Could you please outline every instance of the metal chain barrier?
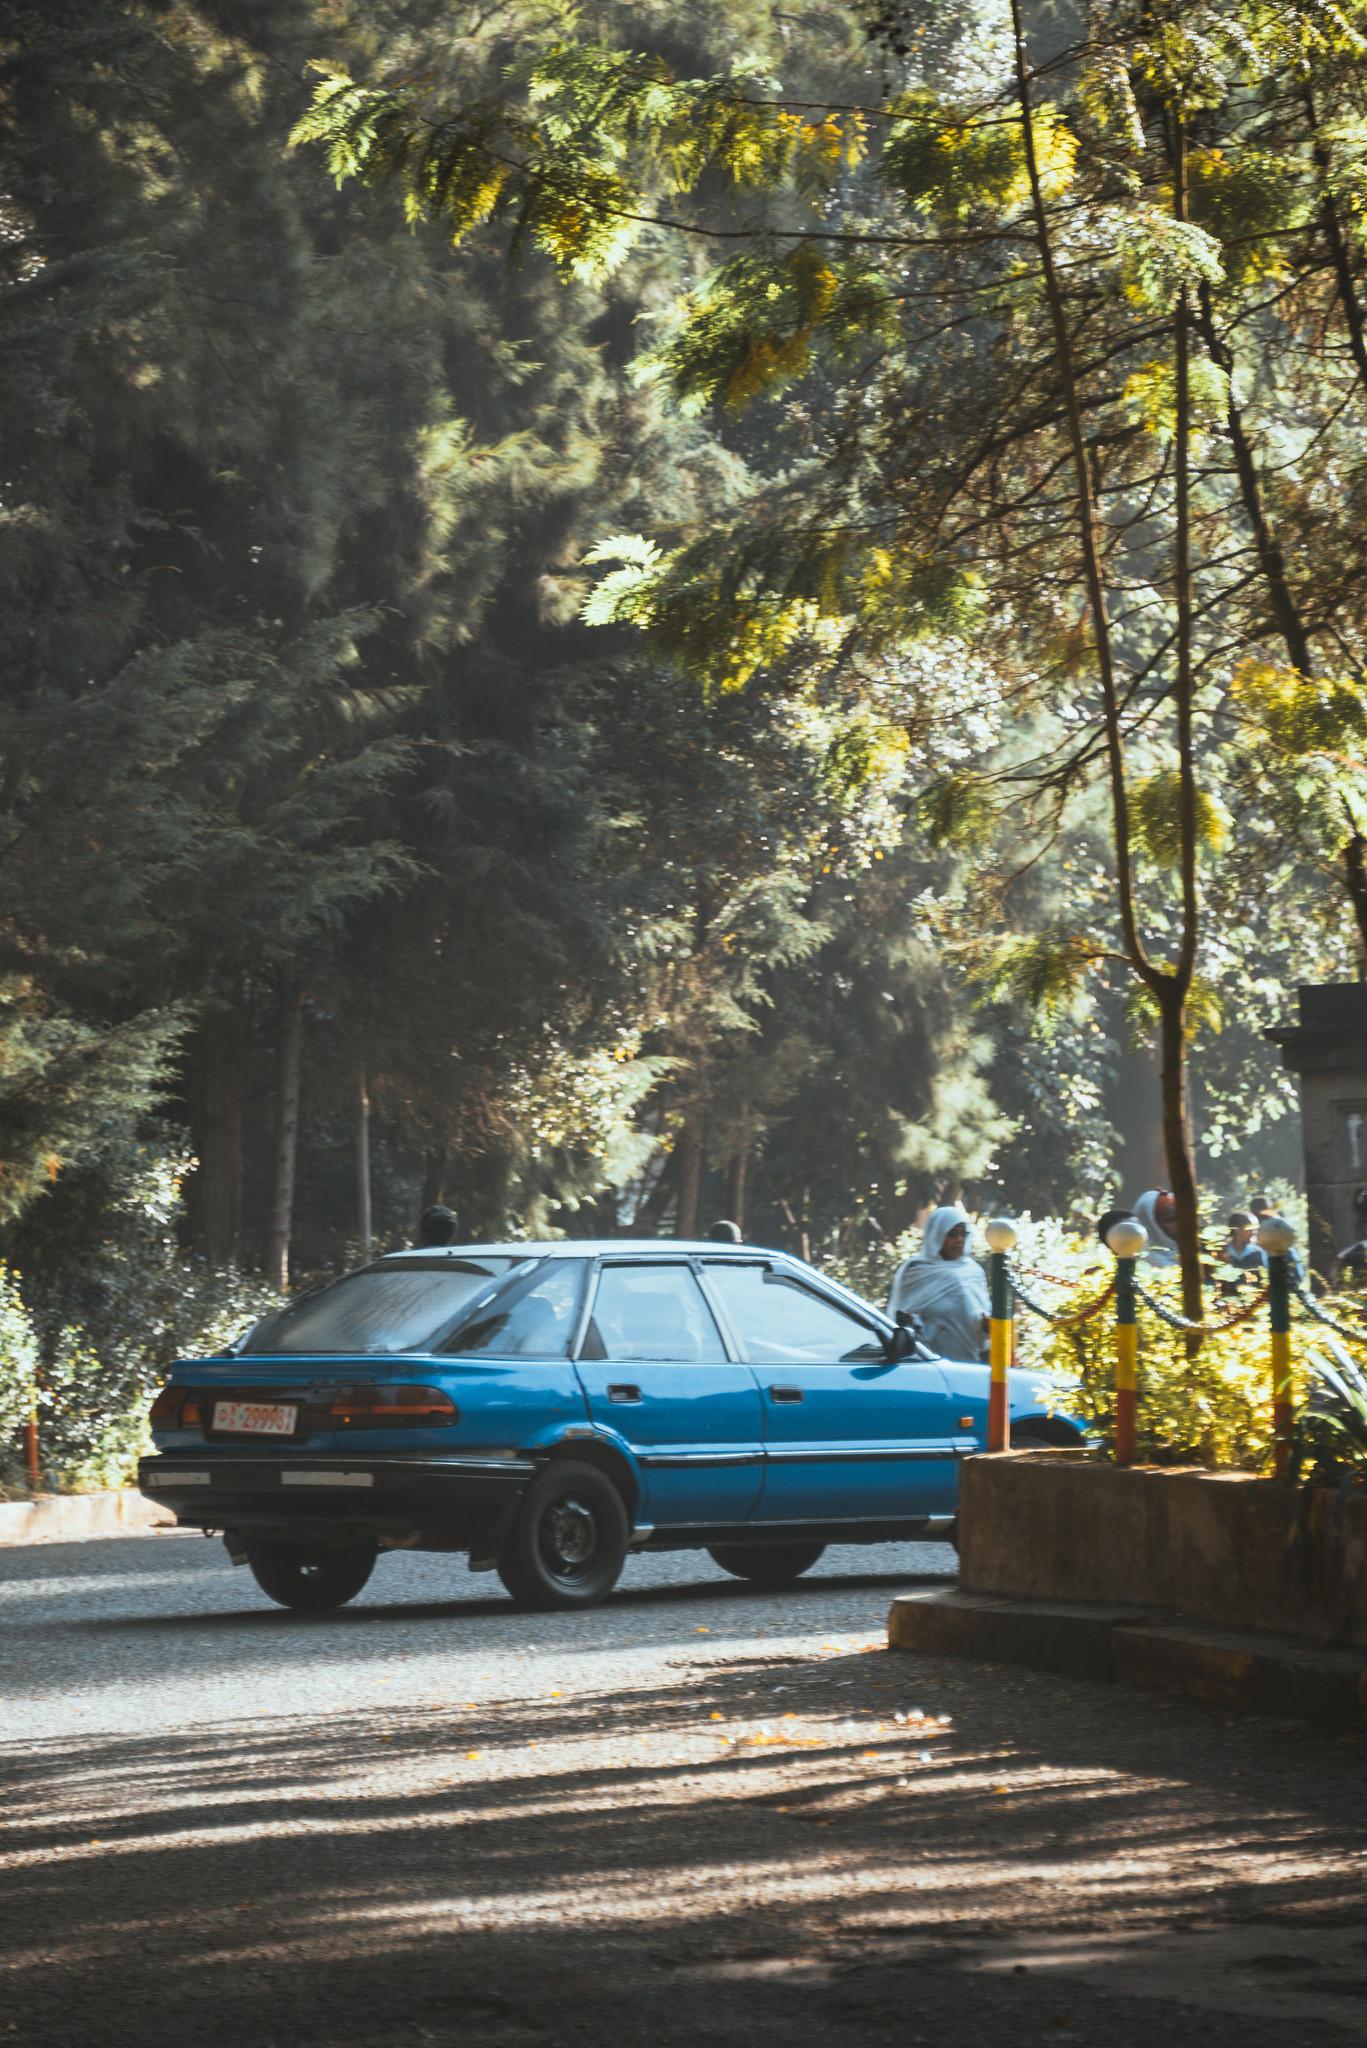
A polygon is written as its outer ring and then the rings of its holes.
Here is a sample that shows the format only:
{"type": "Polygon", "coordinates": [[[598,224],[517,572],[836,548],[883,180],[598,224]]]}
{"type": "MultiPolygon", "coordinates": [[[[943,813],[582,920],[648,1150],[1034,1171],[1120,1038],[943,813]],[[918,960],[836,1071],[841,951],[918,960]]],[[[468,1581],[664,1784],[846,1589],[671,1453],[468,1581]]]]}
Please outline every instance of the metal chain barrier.
{"type": "Polygon", "coordinates": [[[1080,1324],[1099,1313],[1114,1292],[1114,1280],[1110,1281],[1101,1293],[1080,1309],[1071,1313],[1049,1308],[1037,1300],[1026,1290],[1020,1278],[1020,1269],[1011,1267],[1010,1277],[1013,1294],[1028,1310],[1047,1322],[1063,1327],[1080,1324]]]}
{"type": "Polygon", "coordinates": [[[1305,1311],[1317,1322],[1333,1330],[1338,1334],[1358,1343],[1367,1342],[1367,1325],[1347,1325],[1317,1303],[1307,1287],[1293,1287],[1293,1293],[1305,1311]]]}
{"type": "Polygon", "coordinates": [[[1249,1319],[1264,1306],[1264,1295],[1257,1291],[1248,1305],[1221,1319],[1196,1322],[1169,1308],[1153,1296],[1136,1279],[1135,1293],[1158,1319],[1170,1328],[1190,1333],[1213,1334],[1230,1329],[1249,1319]]]}

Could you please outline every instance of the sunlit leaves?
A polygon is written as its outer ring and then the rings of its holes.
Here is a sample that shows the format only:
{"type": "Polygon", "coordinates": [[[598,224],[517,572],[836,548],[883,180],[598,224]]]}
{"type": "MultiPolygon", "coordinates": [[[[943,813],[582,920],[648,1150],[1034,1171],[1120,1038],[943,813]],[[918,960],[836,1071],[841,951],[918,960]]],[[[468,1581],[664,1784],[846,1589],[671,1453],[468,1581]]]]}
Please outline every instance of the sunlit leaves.
{"type": "Polygon", "coordinates": [[[581,615],[588,624],[643,623],[649,618],[650,594],[666,559],[662,550],[655,543],[640,535],[619,535],[603,539],[585,554],[585,565],[599,567],[612,562],[618,565],[599,578],[583,603],[581,615]]]}
{"type": "Polygon", "coordinates": [[[1167,312],[1181,288],[1201,284],[1218,285],[1225,275],[1219,243],[1202,226],[1174,219],[1169,211],[1158,207],[1135,208],[1113,213],[1109,221],[1121,287],[1126,297],[1137,307],[1167,312]]]}
{"type": "Polygon", "coordinates": [[[1107,141],[1118,142],[1137,154],[1146,150],[1145,136],[1123,51],[1111,44],[1101,44],[1084,60],[1079,73],[1079,101],[1091,124],[1107,141]]]}
{"type": "Polygon", "coordinates": [[[934,777],[923,790],[917,802],[917,818],[922,830],[933,844],[968,851],[978,851],[987,845],[997,821],[999,808],[989,785],[983,777],[967,770],[934,777]]]}
{"type": "MultiPolygon", "coordinates": [[[[1131,801],[1133,831],[1138,846],[1156,865],[1175,871],[1181,864],[1184,835],[1181,786],[1176,771],[1145,777],[1134,786],[1131,801]]],[[[1202,785],[1193,791],[1194,845],[1208,853],[1217,854],[1228,841],[1230,820],[1220,800],[1202,785]]]]}
{"type": "MultiPolygon", "coordinates": [[[[1131,419],[1162,439],[1171,439],[1176,427],[1176,376],[1170,357],[1154,359],[1131,372],[1123,387],[1123,401],[1131,419]]],[[[1230,396],[1228,375],[1206,357],[1199,357],[1190,365],[1188,384],[1189,422],[1194,429],[1217,430],[1226,422],[1230,396]]]]}
{"type": "MultiPolygon", "coordinates": [[[[917,211],[949,226],[982,214],[1013,215],[1024,208],[1030,196],[1021,123],[1000,113],[987,120],[966,116],[928,92],[907,96],[898,106],[899,119],[884,150],[881,169],[885,182],[917,211]]],[[[1059,110],[1045,105],[1035,113],[1035,140],[1045,192],[1052,201],[1066,192],[1074,173],[1078,145],[1059,110]]]]}
{"type": "Polygon", "coordinates": [[[1248,657],[1236,669],[1233,686],[1235,701],[1252,717],[1278,748],[1291,757],[1316,753],[1352,755],[1359,764],[1367,752],[1367,688],[1357,677],[1317,678],[1306,676],[1296,669],[1258,657],[1248,657]]]}
{"type": "Polygon", "coordinates": [[[867,266],[804,243],[783,252],[758,250],[739,256],[716,271],[705,289],[686,308],[681,327],[646,358],[643,367],[665,374],[686,411],[715,402],[737,411],[755,398],[778,390],[807,371],[818,344],[839,360],[896,330],[887,285],[867,266]]]}
{"type": "Polygon", "coordinates": [[[678,80],[659,59],[600,46],[558,44],[509,70],[506,94],[428,113],[420,81],[403,78],[378,85],[360,84],[338,67],[325,66],[311,106],[292,131],[294,146],[319,146],[336,181],[396,182],[408,219],[441,219],[457,244],[494,214],[507,214],[515,246],[526,241],[549,256],[565,276],[601,280],[621,263],[651,208],[651,194],[690,192],[706,173],[722,170],[739,186],[765,190],[786,186],[807,197],[826,193],[865,153],[863,118],[835,111],[808,117],[730,79],[678,80]]]}
{"type": "Polygon", "coordinates": [[[1068,1010],[1075,1004],[1096,964],[1098,948],[1086,935],[1055,928],[1000,941],[975,972],[975,978],[991,998],[1034,1018],[1068,1010]]]}
{"type": "Polygon", "coordinates": [[[1234,281],[1285,274],[1291,255],[1284,231],[1303,216],[1308,193],[1303,169],[1279,155],[1244,144],[1235,152],[1216,147],[1192,149],[1188,163],[1190,204],[1193,221],[1208,230],[1220,244],[1223,268],[1234,281]]]}

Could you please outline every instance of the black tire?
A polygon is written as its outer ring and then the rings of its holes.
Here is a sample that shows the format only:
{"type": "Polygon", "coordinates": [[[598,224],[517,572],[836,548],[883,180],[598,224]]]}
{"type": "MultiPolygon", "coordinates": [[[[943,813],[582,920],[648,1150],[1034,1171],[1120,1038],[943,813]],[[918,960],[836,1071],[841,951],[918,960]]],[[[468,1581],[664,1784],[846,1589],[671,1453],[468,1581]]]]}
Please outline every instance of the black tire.
{"type": "Polygon", "coordinates": [[[813,1566],[824,1553],[826,1545],[818,1543],[794,1543],[771,1546],[723,1545],[709,1548],[708,1553],[716,1564],[732,1575],[761,1586],[776,1587],[791,1583],[813,1566]]]}
{"type": "Polygon", "coordinates": [[[568,1460],[553,1460],[530,1484],[497,1562],[498,1575],[509,1594],[521,1607],[540,1610],[586,1608],[605,1599],[616,1585],[625,1561],[631,1527],[622,1497],[610,1479],[595,1466],[568,1460]]]}
{"type": "Polygon", "coordinates": [[[247,1548],[247,1564],[258,1585],[275,1602],[290,1609],[317,1612],[338,1608],[356,1596],[369,1581],[378,1552],[373,1544],[359,1543],[341,1548],[318,1551],[276,1541],[250,1543],[247,1548]]]}
{"type": "Polygon", "coordinates": [[[1016,1449],[1028,1450],[1060,1448],[1053,1440],[1027,1423],[1011,1430],[1011,1448],[1016,1449]]]}

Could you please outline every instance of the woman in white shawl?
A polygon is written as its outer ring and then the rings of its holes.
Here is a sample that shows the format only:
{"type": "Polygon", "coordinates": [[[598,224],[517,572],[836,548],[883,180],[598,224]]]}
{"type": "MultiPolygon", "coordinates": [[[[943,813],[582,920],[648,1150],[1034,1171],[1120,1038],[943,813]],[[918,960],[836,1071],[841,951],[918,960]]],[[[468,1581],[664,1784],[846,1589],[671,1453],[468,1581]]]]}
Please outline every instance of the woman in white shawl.
{"type": "Polygon", "coordinates": [[[929,1350],[950,1361],[975,1362],[985,1356],[990,1299],[986,1275],[971,1255],[971,1221],[958,1206],[942,1206],[933,1210],[924,1227],[920,1252],[902,1262],[893,1278],[888,1305],[889,1314],[908,1311],[920,1321],[922,1339],[929,1350]]]}
{"type": "Polygon", "coordinates": [[[1149,1243],[1144,1255],[1146,1263],[1156,1268],[1173,1268],[1180,1262],[1180,1250],[1171,1228],[1176,1222],[1176,1199],[1168,1190],[1154,1189],[1146,1192],[1137,1199],[1134,1215],[1148,1233],[1149,1243]]]}

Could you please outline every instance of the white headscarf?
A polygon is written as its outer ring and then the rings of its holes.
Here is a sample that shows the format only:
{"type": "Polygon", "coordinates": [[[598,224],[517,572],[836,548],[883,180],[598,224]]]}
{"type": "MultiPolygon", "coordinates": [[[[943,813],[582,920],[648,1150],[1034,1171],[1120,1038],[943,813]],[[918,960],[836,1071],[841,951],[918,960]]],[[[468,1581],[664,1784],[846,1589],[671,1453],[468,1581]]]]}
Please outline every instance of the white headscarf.
{"type": "Polygon", "coordinates": [[[1178,1244],[1157,1220],[1156,1212],[1161,1190],[1149,1190],[1140,1196],[1135,1206],[1135,1216],[1148,1233],[1149,1245],[1144,1257],[1150,1265],[1161,1268],[1172,1267],[1179,1263],[1180,1253],[1178,1244]]]}
{"type": "Polygon", "coordinates": [[[959,1206],[938,1206],[925,1223],[920,1252],[902,1262],[893,1278],[888,1305],[890,1315],[905,1310],[919,1318],[924,1344],[940,1356],[958,1362],[979,1361],[984,1354],[982,1319],[990,1313],[990,1297],[985,1272],[971,1255],[973,1240],[971,1220],[959,1206]],[[957,1226],[965,1229],[965,1253],[951,1260],[942,1256],[945,1239],[957,1226]]]}

